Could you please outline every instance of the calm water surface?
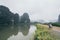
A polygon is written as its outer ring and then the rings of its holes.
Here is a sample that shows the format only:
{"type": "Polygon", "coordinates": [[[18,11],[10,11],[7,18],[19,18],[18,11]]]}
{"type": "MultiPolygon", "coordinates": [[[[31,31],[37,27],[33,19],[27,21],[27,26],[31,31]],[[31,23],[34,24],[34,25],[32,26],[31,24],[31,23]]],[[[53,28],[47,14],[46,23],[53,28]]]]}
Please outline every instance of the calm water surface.
{"type": "Polygon", "coordinates": [[[33,25],[22,25],[18,26],[1,26],[5,28],[1,28],[0,31],[0,40],[29,40],[33,39],[34,35],[33,34],[35,33],[36,27],[33,25]]]}

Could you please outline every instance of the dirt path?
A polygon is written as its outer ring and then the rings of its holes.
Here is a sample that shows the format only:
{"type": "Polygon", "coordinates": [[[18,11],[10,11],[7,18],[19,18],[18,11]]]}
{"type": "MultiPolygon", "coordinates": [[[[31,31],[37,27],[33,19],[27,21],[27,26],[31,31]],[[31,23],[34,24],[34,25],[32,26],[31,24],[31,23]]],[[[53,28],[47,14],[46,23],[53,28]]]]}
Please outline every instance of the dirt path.
{"type": "MultiPolygon", "coordinates": [[[[53,26],[50,30],[51,30],[51,35],[54,40],[60,40],[60,27],[53,26]]],[[[48,27],[48,25],[45,26],[48,27]]]]}
{"type": "MultiPolygon", "coordinates": [[[[52,26],[51,30],[55,31],[60,32],[60,27],[52,26]]],[[[49,28],[48,25],[42,25],[44,26],[49,28]]]]}
{"type": "Polygon", "coordinates": [[[60,27],[53,26],[52,30],[59,32],[60,32],[60,27]]]}
{"type": "Polygon", "coordinates": [[[52,28],[49,28],[49,26],[47,25],[43,25],[42,23],[42,25],[50,29],[50,31],[51,37],[55,40],[60,40],[60,27],[52,26],[52,28]]]}

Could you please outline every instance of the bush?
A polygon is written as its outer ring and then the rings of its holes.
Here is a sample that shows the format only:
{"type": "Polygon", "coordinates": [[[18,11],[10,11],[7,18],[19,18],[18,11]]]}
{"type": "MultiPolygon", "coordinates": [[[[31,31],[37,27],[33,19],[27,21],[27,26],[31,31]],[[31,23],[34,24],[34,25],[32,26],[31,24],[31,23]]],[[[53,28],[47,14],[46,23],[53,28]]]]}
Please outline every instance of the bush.
{"type": "Polygon", "coordinates": [[[60,27],[60,23],[50,23],[54,26],[56,26],[60,27]]]}

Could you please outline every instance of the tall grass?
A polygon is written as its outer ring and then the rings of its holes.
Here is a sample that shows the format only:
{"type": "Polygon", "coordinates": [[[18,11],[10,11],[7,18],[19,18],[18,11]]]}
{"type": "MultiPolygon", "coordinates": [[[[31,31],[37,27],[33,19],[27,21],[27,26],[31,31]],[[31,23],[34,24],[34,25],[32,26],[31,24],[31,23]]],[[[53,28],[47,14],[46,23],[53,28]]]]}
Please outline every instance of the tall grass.
{"type": "Polygon", "coordinates": [[[36,31],[34,40],[53,40],[53,39],[50,35],[49,28],[46,27],[42,25],[38,24],[36,24],[37,30],[36,31]]]}

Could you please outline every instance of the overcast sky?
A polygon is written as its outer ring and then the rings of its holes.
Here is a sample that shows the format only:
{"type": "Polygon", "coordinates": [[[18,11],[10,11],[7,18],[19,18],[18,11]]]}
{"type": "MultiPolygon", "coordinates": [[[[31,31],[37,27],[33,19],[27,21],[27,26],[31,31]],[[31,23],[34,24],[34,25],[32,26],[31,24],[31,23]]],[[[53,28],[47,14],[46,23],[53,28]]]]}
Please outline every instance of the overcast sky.
{"type": "Polygon", "coordinates": [[[60,0],[0,0],[0,5],[2,5],[7,6],[10,10],[11,11],[14,13],[19,13],[17,14],[21,15],[25,12],[29,13],[29,14],[31,21],[36,20],[34,21],[42,19],[46,21],[53,20],[57,20],[58,18],[59,13],[60,15],[60,0]]]}

